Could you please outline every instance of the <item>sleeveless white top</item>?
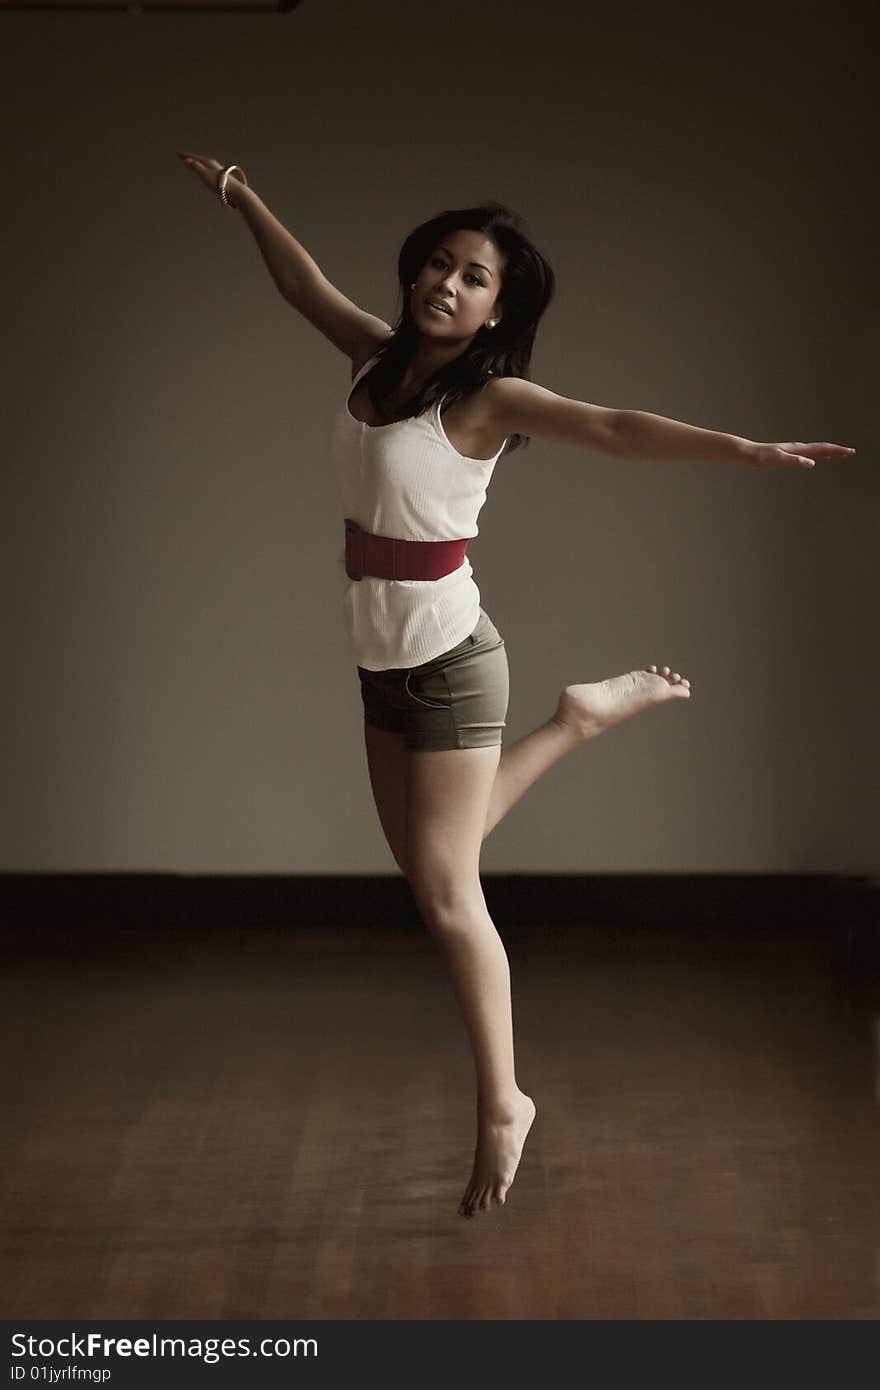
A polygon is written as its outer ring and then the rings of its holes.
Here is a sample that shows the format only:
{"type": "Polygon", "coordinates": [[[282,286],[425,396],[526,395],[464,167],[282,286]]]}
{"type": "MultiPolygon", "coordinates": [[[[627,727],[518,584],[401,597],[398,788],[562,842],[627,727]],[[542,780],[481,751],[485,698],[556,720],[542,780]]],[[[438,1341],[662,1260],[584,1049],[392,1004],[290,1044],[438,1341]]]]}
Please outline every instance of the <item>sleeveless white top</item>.
{"type": "MultiPolygon", "coordinates": [[[[492,459],[480,460],[461,455],[450,445],[440,417],[441,399],[420,416],[373,427],[353,418],[347,404],[359,381],[378,359],[376,354],[365,363],[351,383],[342,408],[334,414],[331,431],[331,455],[344,514],[370,533],[404,539],[436,541],[478,536],[477,516],[485,500],[488,483],[504,445],[492,459]]],[[[394,580],[369,576],[347,581],[342,602],[345,625],[357,665],[369,670],[409,668],[433,659],[462,642],[476,627],[480,610],[480,595],[467,554],[459,568],[436,580],[394,580]]],[[[344,543],[339,564],[345,570],[344,543]]]]}

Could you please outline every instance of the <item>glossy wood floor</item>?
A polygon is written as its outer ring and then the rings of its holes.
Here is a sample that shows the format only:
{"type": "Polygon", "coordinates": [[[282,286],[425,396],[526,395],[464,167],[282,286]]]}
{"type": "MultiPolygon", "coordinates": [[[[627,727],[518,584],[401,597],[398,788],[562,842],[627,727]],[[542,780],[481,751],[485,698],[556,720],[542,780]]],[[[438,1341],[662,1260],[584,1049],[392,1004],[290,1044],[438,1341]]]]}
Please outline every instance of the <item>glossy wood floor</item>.
{"type": "Polygon", "coordinates": [[[874,1319],[880,1315],[880,1103],[877,980],[846,975],[835,935],[597,927],[501,931],[511,960],[519,1081],[539,1109],[507,1206],[466,1221],[455,1213],[473,1158],[473,1067],[451,988],[432,940],[415,921],[411,929],[223,928],[6,932],[3,995],[2,1318],[639,1319],[874,1319]]]}

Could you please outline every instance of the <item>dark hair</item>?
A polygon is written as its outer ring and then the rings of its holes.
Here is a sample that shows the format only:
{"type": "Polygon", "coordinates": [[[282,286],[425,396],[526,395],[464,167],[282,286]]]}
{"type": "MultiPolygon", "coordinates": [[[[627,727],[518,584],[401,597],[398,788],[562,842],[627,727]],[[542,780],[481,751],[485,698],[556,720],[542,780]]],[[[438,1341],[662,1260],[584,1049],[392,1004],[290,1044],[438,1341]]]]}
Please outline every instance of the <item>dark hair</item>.
{"type": "MultiPolygon", "coordinates": [[[[505,311],[494,329],[481,328],[462,352],[436,372],[406,404],[406,418],[421,414],[445,395],[447,403],[477,393],[491,376],[527,378],[536,329],[555,292],[555,277],[552,268],[527,235],[523,218],[502,203],[491,200],[476,206],[442,212],[415,228],[405,239],[398,256],[398,274],[403,305],[391,336],[377,351],[378,360],[363,380],[371,379],[367,387],[376,408],[400,383],[419,336],[410,309],[410,286],[423,269],[428,258],[449,232],[464,229],[480,231],[493,239],[506,260],[499,297],[505,311]]],[[[512,434],[501,453],[508,453],[528,444],[529,436],[512,434]]]]}

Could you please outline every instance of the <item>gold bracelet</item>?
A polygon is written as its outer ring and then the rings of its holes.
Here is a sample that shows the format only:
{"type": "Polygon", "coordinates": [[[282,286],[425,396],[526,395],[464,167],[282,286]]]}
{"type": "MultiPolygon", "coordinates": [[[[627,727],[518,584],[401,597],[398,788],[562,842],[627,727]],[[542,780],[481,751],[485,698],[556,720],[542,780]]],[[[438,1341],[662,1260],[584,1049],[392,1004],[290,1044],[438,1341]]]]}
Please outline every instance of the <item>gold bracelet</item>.
{"type": "Polygon", "coordinates": [[[241,181],[248,187],[246,175],[244,170],[235,163],[222,170],[218,178],[218,191],[220,199],[224,206],[229,207],[235,206],[228,201],[226,194],[226,187],[229,176],[233,170],[237,170],[241,176],[241,181]]]}

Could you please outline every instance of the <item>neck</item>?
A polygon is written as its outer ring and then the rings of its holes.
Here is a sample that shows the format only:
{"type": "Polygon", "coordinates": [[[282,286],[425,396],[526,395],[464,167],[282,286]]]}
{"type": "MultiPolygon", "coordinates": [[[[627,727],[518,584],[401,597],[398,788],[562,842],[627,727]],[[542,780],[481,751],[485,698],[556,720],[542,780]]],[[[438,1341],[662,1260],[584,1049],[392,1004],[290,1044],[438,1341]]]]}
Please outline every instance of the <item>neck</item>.
{"type": "Polygon", "coordinates": [[[417,343],[412,358],[405,368],[401,382],[401,391],[409,395],[413,394],[432,376],[448,363],[460,355],[468,344],[460,341],[453,344],[440,343],[435,340],[420,339],[417,343]]]}

